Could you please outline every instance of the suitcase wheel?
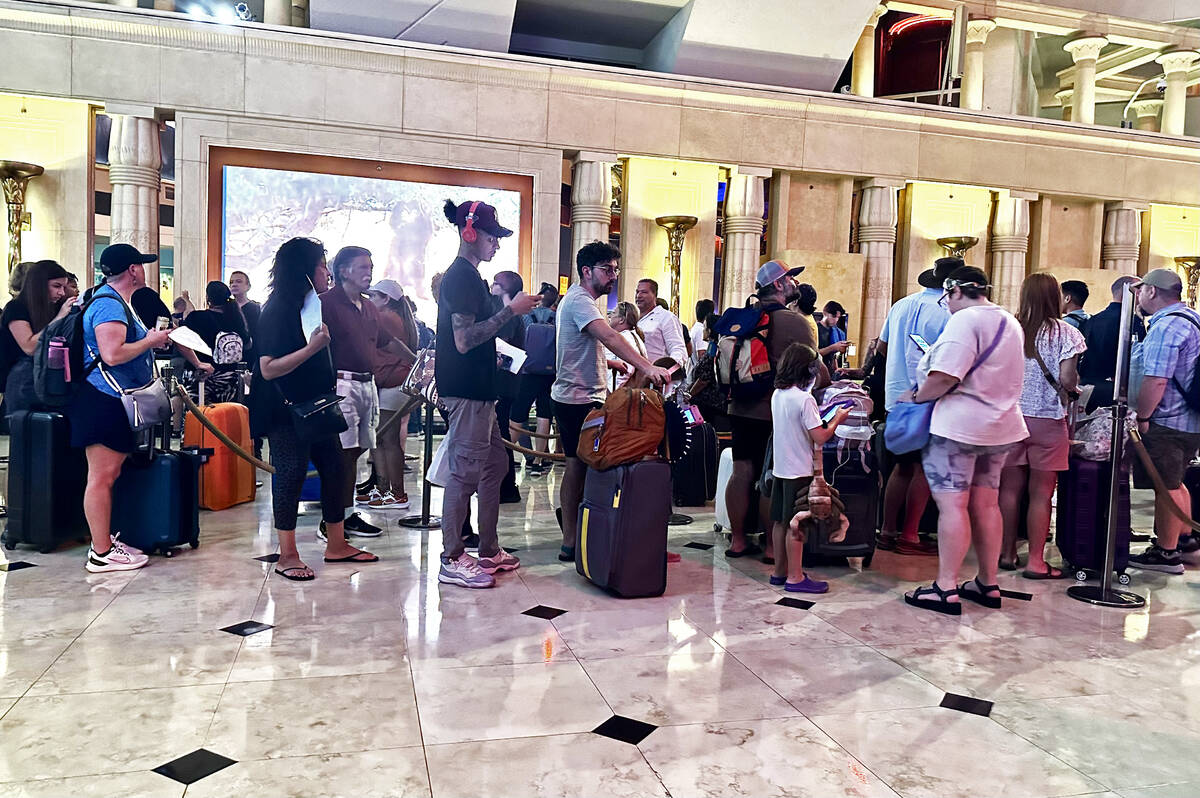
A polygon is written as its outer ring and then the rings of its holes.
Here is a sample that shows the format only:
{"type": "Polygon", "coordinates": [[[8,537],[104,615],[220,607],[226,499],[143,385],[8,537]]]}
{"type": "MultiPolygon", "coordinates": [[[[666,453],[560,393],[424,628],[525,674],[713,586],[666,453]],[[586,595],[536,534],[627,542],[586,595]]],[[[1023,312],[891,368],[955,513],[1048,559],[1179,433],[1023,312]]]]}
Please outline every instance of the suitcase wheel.
{"type": "Polygon", "coordinates": [[[1126,573],[1119,573],[1117,577],[1118,583],[1122,585],[1129,585],[1131,581],[1131,577],[1126,573]]]}
{"type": "Polygon", "coordinates": [[[177,550],[173,548],[165,547],[162,550],[162,555],[167,558],[170,558],[175,556],[177,550]]]}
{"type": "Polygon", "coordinates": [[[10,551],[15,549],[17,544],[14,540],[5,537],[2,542],[5,549],[10,551]]]}
{"type": "Polygon", "coordinates": [[[862,565],[863,569],[869,569],[873,560],[874,552],[873,550],[872,552],[864,557],[862,561],[862,565]]]}
{"type": "Polygon", "coordinates": [[[189,541],[189,544],[190,548],[194,550],[194,549],[198,548],[199,544],[199,543],[198,539],[193,541],[189,541]]]}
{"type": "Polygon", "coordinates": [[[1087,571],[1083,569],[1078,569],[1075,573],[1075,577],[1076,581],[1087,581],[1089,577],[1087,571]]]}

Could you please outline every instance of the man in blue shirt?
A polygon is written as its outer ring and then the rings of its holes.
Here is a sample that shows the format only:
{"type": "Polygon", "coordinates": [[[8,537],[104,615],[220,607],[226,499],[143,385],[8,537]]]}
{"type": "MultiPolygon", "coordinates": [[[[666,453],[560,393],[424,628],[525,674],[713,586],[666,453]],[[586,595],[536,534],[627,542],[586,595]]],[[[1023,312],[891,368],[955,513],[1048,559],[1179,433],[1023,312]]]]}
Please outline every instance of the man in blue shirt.
{"type": "MultiPolygon", "coordinates": [[[[902,298],[891,307],[880,334],[877,355],[885,357],[885,409],[891,411],[902,393],[913,389],[917,382],[917,366],[924,352],[911,336],[915,334],[931,345],[937,340],[950,317],[948,309],[940,303],[945,279],[964,264],[962,258],[946,257],[935,260],[935,267],[921,273],[917,278],[922,290],[902,298]]],[[[917,527],[931,495],[921,464],[921,455],[918,451],[895,456],[896,462],[886,486],[884,500],[884,518],[877,545],[881,548],[903,554],[937,554],[937,547],[921,542],[917,527]],[[905,510],[902,529],[898,530],[901,507],[905,510]]]]}
{"type": "Polygon", "coordinates": [[[1063,296],[1063,321],[1082,331],[1090,316],[1083,308],[1091,294],[1087,284],[1078,280],[1067,280],[1060,285],[1063,296]]]}
{"type": "MultiPolygon", "coordinates": [[[[1190,515],[1191,501],[1189,492],[1182,482],[1186,468],[1200,447],[1200,409],[1190,404],[1184,393],[1192,382],[1200,353],[1200,316],[1181,302],[1182,280],[1173,270],[1153,269],[1134,285],[1139,306],[1148,316],[1148,330],[1142,349],[1145,376],[1136,400],[1137,420],[1146,448],[1168,491],[1166,495],[1156,493],[1155,514],[1156,541],[1145,552],[1130,557],[1130,564],[1141,569],[1174,574],[1184,574],[1184,555],[1191,562],[1200,563],[1200,542],[1190,535],[1190,527],[1171,512],[1168,502],[1173,502],[1185,515],[1190,515]]],[[[1135,460],[1134,484],[1147,489],[1152,486],[1139,461],[1135,460]]]]}

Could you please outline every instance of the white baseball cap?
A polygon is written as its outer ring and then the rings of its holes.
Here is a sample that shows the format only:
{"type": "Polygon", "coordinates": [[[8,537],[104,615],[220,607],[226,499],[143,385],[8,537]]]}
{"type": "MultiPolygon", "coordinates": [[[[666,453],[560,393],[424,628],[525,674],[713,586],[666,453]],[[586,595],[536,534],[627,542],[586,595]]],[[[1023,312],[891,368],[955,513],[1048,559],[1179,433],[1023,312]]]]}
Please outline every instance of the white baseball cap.
{"type": "Polygon", "coordinates": [[[404,292],[400,284],[394,280],[390,279],[382,279],[374,284],[369,290],[373,292],[382,294],[395,301],[401,300],[404,296],[404,292]]]}

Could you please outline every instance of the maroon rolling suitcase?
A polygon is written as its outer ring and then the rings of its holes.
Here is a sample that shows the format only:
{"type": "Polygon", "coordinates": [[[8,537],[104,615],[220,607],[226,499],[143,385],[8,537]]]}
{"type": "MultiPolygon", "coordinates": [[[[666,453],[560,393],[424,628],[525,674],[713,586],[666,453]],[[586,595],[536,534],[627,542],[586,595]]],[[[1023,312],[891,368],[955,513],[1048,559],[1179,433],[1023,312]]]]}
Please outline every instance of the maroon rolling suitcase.
{"type": "MultiPolygon", "coordinates": [[[[1108,524],[1110,464],[1071,456],[1068,470],[1059,474],[1056,519],[1057,544],[1064,560],[1064,569],[1075,572],[1075,577],[1081,581],[1103,570],[1108,524]]],[[[1129,579],[1125,572],[1128,566],[1131,529],[1129,481],[1128,473],[1122,471],[1118,498],[1118,515],[1114,568],[1121,584],[1128,584],[1129,579]]]]}

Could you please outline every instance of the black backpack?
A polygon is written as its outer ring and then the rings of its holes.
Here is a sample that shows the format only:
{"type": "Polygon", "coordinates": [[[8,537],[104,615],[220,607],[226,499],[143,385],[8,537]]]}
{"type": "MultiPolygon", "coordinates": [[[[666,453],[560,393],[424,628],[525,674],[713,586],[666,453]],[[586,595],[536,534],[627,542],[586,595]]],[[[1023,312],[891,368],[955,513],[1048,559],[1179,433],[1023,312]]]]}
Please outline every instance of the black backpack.
{"type": "MultiPolygon", "coordinates": [[[[1200,364],[1194,364],[1192,378],[1188,386],[1184,386],[1173,376],[1172,381],[1183,396],[1186,405],[1192,412],[1200,413],[1200,364]]],[[[1200,323],[1189,314],[1180,312],[1165,314],[1169,317],[1179,317],[1185,319],[1196,328],[1200,334],[1200,323]]]]}
{"type": "Polygon", "coordinates": [[[128,325],[132,328],[135,322],[128,304],[119,297],[107,294],[99,295],[93,294],[81,306],[77,305],[64,317],[51,321],[42,332],[33,356],[33,374],[35,391],[41,403],[52,408],[65,407],[100,362],[98,355],[91,363],[85,363],[83,324],[85,311],[96,301],[107,299],[119,302],[125,311],[128,325]],[[54,361],[53,351],[57,352],[66,349],[66,368],[54,361]]]}

